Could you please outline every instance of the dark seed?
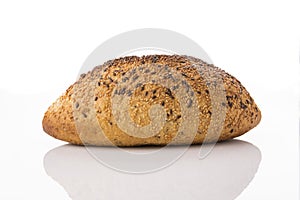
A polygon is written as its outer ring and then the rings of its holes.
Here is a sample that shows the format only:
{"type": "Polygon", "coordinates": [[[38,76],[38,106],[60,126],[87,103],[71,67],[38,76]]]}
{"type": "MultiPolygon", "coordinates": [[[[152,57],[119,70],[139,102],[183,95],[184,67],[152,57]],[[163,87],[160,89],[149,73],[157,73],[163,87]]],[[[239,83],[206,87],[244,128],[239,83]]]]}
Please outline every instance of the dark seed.
{"type": "Polygon", "coordinates": [[[128,79],[129,81],[128,77],[124,77],[123,79],[122,77],[122,82],[126,82],[128,79]]]}
{"type": "Polygon", "coordinates": [[[141,88],[141,91],[144,91],[145,87],[144,84],[141,88]]]}
{"type": "Polygon", "coordinates": [[[99,100],[98,99],[98,97],[95,97],[95,101],[99,100]]]}
{"type": "Polygon", "coordinates": [[[184,73],[182,73],[182,76],[186,77],[188,76],[184,73]]]}
{"type": "Polygon", "coordinates": [[[137,85],[136,83],[136,88],[140,87],[142,84],[143,83],[138,83],[137,85]]]}
{"type": "Polygon", "coordinates": [[[126,91],[126,89],[125,88],[121,88],[121,90],[119,92],[120,95],[124,95],[126,91]]]}
{"type": "Polygon", "coordinates": [[[206,93],[209,94],[209,90],[205,90],[206,93]]]}
{"type": "Polygon", "coordinates": [[[135,81],[140,77],[137,75],[132,78],[133,80],[134,81],[135,81]]]}
{"type": "Polygon", "coordinates": [[[140,67],[139,70],[141,72],[143,72],[144,68],[145,67],[140,67]]]}
{"type": "Polygon", "coordinates": [[[181,117],[181,115],[179,115],[178,114],[177,119],[180,119],[181,117]]]}
{"type": "Polygon", "coordinates": [[[110,76],[109,79],[112,83],[113,81],[113,80],[110,76]]]}
{"type": "Polygon", "coordinates": [[[83,117],[86,118],[87,118],[87,115],[84,113],[82,113],[83,117]]]}
{"type": "Polygon", "coordinates": [[[170,113],[172,116],[173,112],[172,109],[170,109],[170,113]]]}
{"type": "Polygon", "coordinates": [[[176,86],[172,86],[172,90],[175,90],[179,88],[179,85],[174,85],[176,86]]]}
{"type": "Polygon", "coordinates": [[[230,133],[233,133],[233,129],[232,130],[231,128],[230,133]]]}
{"type": "Polygon", "coordinates": [[[148,95],[148,91],[146,91],[145,94],[146,97],[148,95]]]}
{"type": "Polygon", "coordinates": [[[229,107],[232,108],[233,104],[232,102],[228,102],[229,107]]]}
{"type": "Polygon", "coordinates": [[[193,102],[191,99],[188,99],[187,106],[189,108],[192,106],[193,102]]]}
{"type": "Polygon", "coordinates": [[[164,100],[161,104],[163,107],[165,104],[164,100]]]}
{"type": "Polygon", "coordinates": [[[201,95],[201,92],[199,91],[196,92],[200,95],[201,95]]]}
{"type": "Polygon", "coordinates": [[[241,101],[240,103],[240,107],[243,109],[246,109],[248,107],[241,101]]]}
{"type": "Polygon", "coordinates": [[[226,96],[226,99],[229,100],[233,97],[231,96],[226,96]]]}
{"type": "Polygon", "coordinates": [[[140,62],[143,64],[145,64],[145,61],[143,60],[140,62]]]}
{"type": "Polygon", "coordinates": [[[100,84],[102,83],[98,82],[98,86],[102,85],[100,84]]]}
{"type": "Polygon", "coordinates": [[[173,79],[171,80],[175,81],[175,79],[171,73],[169,73],[165,75],[164,78],[167,79],[173,79]]]}
{"type": "Polygon", "coordinates": [[[222,106],[226,106],[226,103],[222,102],[222,106]]]}
{"type": "Polygon", "coordinates": [[[212,114],[211,111],[208,111],[208,114],[211,115],[212,114]]]}
{"type": "Polygon", "coordinates": [[[155,94],[152,98],[152,99],[156,99],[157,97],[155,94]]]}
{"type": "Polygon", "coordinates": [[[113,124],[110,120],[109,123],[111,126],[113,124]]]}
{"type": "Polygon", "coordinates": [[[132,75],[136,73],[136,68],[135,68],[129,73],[132,75]]]}
{"type": "Polygon", "coordinates": [[[157,89],[153,90],[153,94],[154,94],[158,91],[156,90],[157,89]]]}
{"type": "Polygon", "coordinates": [[[80,78],[83,78],[87,75],[84,73],[80,75],[80,78]]]}
{"type": "Polygon", "coordinates": [[[130,90],[128,90],[127,93],[128,96],[131,96],[132,95],[132,91],[130,90]]]}
{"type": "Polygon", "coordinates": [[[158,59],[155,55],[152,59],[152,62],[155,63],[156,63],[158,59]]]}
{"type": "Polygon", "coordinates": [[[166,94],[172,98],[173,100],[174,98],[174,96],[173,96],[171,91],[168,87],[167,90],[165,93],[166,94]]]}
{"type": "Polygon", "coordinates": [[[78,108],[79,107],[79,103],[77,102],[76,101],[75,107],[78,108]]]}

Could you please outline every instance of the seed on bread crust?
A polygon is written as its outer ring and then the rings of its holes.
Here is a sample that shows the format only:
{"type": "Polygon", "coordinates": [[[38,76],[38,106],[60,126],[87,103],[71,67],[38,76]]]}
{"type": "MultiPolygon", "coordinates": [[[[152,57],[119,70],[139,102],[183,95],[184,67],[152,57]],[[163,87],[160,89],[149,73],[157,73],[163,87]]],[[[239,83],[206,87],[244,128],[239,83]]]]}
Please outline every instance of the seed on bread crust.
{"type": "Polygon", "coordinates": [[[253,128],[260,122],[261,116],[260,111],[250,95],[237,79],[220,69],[199,59],[190,56],[170,55],[150,55],[141,57],[131,56],[115,59],[96,67],[91,71],[81,76],[78,81],[69,87],[65,93],[56,102],[52,104],[44,115],[43,124],[44,131],[55,138],[75,144],[103,145],[108,146],[112,144],[120,146],[165,145],[174,140],[178,140],[176,144],[185,144],[190,133],[176,134],[186,117],[182,113],[182,107],[178,98],[174,93],[179,87],[186,88],[184,92],[190,97],[184,105],[188,108],[195,105],[197,108],[199,124],[197,132],[194,137],[192,143],[197,144],[203,143],[205,138],[211,136],[207,135],[213,113],[210,89],[219,85],[216,77],[221,77],[225,91],[224,101],[219,102],[220,109],[226,109],[226,114],[219,138],[208,138],[208,142],[227,140],[243,134],[253,128]],[[152,123],[148,113],[152,106],[159,105],[166,113],[164,125],[156,135],[146,138],[141,138],[130,135],[120,128],[112,111],[112,100],[113,95],[130,98],[130,107],[129,111],[130,119],[139,127],[143,127],[152,123]],[[163,79],[175,82],[170,89],[154,82],[137,83],[141,79],[152,76],[159,77],[160,73],[156,73],[147,67],[154,64],[161,70],[167,68],[178,72],[184,79],[177,82],[172,73],[164,75],[163,79]],[[98,137],[98,132],[90,126],[86,126],[78,131],[78,125],[88,122],[97,124],[111,144],[98,137]],[[130,83],[137,84],[133,91],[126,87],[114,90],[120,84],[130,83]],[[92,98],[92,104],[85,101],[79,101],[73,97],[92,98]],[[212,75],[209,81],[204,78],[205,73],[212,75]],[[95,87],[87,85],[95,81],[95,87]],[[82,115],[74,115],[74,111],[80,113],[82,115]],[[138,71],[138,66],[142,72],[138,71]]]}

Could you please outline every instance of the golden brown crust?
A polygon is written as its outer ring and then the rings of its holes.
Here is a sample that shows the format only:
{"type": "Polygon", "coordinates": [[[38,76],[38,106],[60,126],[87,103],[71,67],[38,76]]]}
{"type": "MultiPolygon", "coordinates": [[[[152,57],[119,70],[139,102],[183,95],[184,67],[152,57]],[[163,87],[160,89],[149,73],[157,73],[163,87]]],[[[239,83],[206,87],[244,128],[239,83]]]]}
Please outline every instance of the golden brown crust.
{"type": "MultiPolygon", "coordinates": [[[[54,103],[50,106],[43,119],[43,125],[44,131],[55,138],[75,144],[81,144],[84,137],[84,144],[99,145],[111,145],[98,137],[95,129],[91,129],[87,126],[83,127],[85,133],[79,137],[78,126],[88,120],[91,114],[91,109],[95,109],[95,113],[97,122],[107,138],[114,144],[120,146],[161,145],[165,145],[171,142],[176,136],[178,129],[182,122],[181,110],[179,101],[172,94],[169,89],[158,84],[146,83],[137,88],[130,95],[130,118],[140,127],[150,124],[151,120],[147,113],[152,105],[158,104],[162,106],[167,114],[165,124],[158,134],[148,138],[133,137],[120,129],[112,112],[111,100],[114,90],[124,77],[126,73],[142,65],[147,66],[153,64],[165,66],[177,71],[185,77],[186,81],[192,88],[197,101],[197,106],[199,110],[199,124],[198,131],[193,140],[193,144],[198,144],[203,142],[207,134],[211,119],[212,111],[211,101],[209,91],[209,84],[214,84],[215,79],[204,80],[202,73],[214,74],[218,74],[224,83],[224,87],[226,95],[226,102],[222,102],[222,106],[226,107],[226,116],[222,131],[220,136],[219,141],[230,139],[242,135],[257,125],[261,118],[261,113],[254,101],[246,90],[237,79],[222,70],[199,59],[187,56],[171,55],[152,55],[139,57],[133,56],[115,59],[93,69],[92,71],[82,75],[80,79],[75,83],[54,103]],[[90,97],[94,100],[94,108],[85,101],[78,100],[78,97],[91,91],[95,93],[90,97]],[[86,83],[91,81],[97,84],[94,90],[90,88],[86,83]],[[197,64],[198,68],[190,67],[197,64]]],[[[175,144],[184,144],[187,140],[188,135],[182,135],[175,144]]],[[[212,138],[209,142],[215,141],[212,138]]]]}

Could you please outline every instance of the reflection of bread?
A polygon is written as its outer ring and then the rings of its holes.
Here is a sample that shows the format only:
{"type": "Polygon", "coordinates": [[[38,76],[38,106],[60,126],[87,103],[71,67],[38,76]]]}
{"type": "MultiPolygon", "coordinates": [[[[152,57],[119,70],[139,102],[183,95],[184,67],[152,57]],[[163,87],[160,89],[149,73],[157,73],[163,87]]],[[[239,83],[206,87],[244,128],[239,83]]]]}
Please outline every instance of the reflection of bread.
{"type": "MultiPolygon", "coordinates": [[[[121,199],[140,200],[142,195],[144,200],[162,199],[187,200],[203,199],[216,200],[231,200],[236,199],[239,195],[249,184],[254,177],[261,161],[261,153],[259,149],[253,145],[243,141],[235,140],[231,140],[230,142],[217,144],[208,156],[200,161],[198,157],[199,151],[199,147],[193,146],[185,150],[185,147],[171,148],[164,149],[154,164],[153,159],[143,159],[143,162],[139,162],[141,158],[132,159],[132,157],[127,155],[121,154],[114,148],[96,147],[82,148],[70,145],[63,145],[48,152],[44,157],[44,168],[47,174],[54,180],[61,185],[71,198],[75,200],[104,199],[104,200],[121,199]],[[161,161],[166,160],[165,155],[173,155],[184,150],[185,152],[183,156],[171,165],[168,164],[163,170],[155,173],[148,173],[156,170],[155,166],[161,167],[161,161]],[[102,162],[107,161],[104,157],[113,158],[108,160],[114,160],[113,165],[108,161],[105,165],[99,164],[99,157],[102,162]],[[123,173],[119,174],[116,170],[126,171],[128,173],[123,173]],[[114,170],[109,167],[107,165],[113,166],[114,170]],[[125,162],[128,158],[129,162],[125,162]],[[135,174],[143,173],[139,175],[135,174]]],[[[129,148],[125,150],[138,155],[146,151],[144,149],[129,148]]],[[[157,148],[147,147],[148,152],[157,151],[157,148]]]]}
{"type": "Polygon", "coordinates": [[[193,144],[201,143],[205,141],[209,142],[225,140],[239,136],[245,133],[257,125],[261,118],[261,113],[254,101],[246,90],[237,79],[216,67],[193,57],[173,55],[151,55],[140,57],[135,56],[120,58],[107,62],[101,66],[95,67],[92,71],[82,75],[79,80],[67,89],[66,93],[50,106],[43,119],[43,127],[45,132],[54,137],[74,144],[111,145],[100,136],[99,129],[114,144],[120,146],[159,145],[165,145],[169,143],[174,139],[176,144],[184,144],[189,143],[188,138],[192,137],[193,144]],[[138,85],[134,91],[127,90],[123,89],[117,90],[117,85],[128,78],[128,74],[134,75],[130,79],[136,79],[139,70],[134,70],[142,65],[145,70],[139,74],[146,79],[147,75],[147,65],[149,68],[154,64],[159,67],[163,66],[181,74],[185,81],[193,90],[189,94],[195,97],[196,102],[187,100],[185,106],[190,108],[195,102],[198,115],[197,122],[199,124],[197,133],[186,132],[177,134],[179,129],[186,117],[182,116],[181,109],[183,109],[177,97],[172,90],[154,82],[147,82],[138,85]],[[149,108],[156,104],[161,105],[166,113],[163,127],[154,135],[148,138],[136,137],[137,133],[133,136],[125,132],[123,127],[121,129],[117,120],[118,116],[113,116],[112,105],[112,98],[113,94],[130,96],[130,105],[128,110],[132,122],[138,127],[143,127],[151,124],[151,118],[148,114],[149,108]],[[221,128],[222,130],[219,139],[207,133],[210,126],[214,131],[214,121],[211,121],[212,115],[216,116],[220,115],[222,109],[226,111],[225,121],[221,128]],[[218,80],[223,80],[222,86],[225,90],[223,99],[218,108],[213,111],[211,90],[218,90],[218,80]],[[88,102],[92,99],[93,103],[88,102]]]}

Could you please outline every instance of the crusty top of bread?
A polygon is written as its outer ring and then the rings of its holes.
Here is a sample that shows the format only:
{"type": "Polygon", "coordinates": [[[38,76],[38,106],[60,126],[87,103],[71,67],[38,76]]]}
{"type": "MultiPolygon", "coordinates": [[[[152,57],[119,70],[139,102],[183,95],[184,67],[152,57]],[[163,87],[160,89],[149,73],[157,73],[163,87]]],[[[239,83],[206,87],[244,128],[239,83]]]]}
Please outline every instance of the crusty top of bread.
{"type": "MultiPolygon", "coordinates": [[[[192,136],[192,143],[199,143],[226,140],[243,134],[257,125],[261,118],[261,113],[253,99],[237,79],[219,68],[191,56],[169,55],[150,55],[141,57],[131,56],[111,60],[82,75],[56,102],[51,105],[45,114],[43,121],[43,128],[50,136],[75,144],[132,146],[147,145],[165,145],[175,140],[174,144],[186,144],[192,136]],[[147,80],[150,76],[158,79],[163,74],[163,70],[156,73],[157,68],[162,69],[170,69],[174,73],[179,74],[182,78],[180,87],[185,84],[191,88],[188,94],[190,98],[184,103],[180,102],[176,95],[174,95],[175,87],[179,87],[178,78],[174,83],[174,88],[167,88],[156,82],[146,82],[138,85],[132,90],[127,89],[137,80],[147,80]],[[166,113],[162,119],[164,125],[155,135],[146,138],[133,136],[125,131],[142,130],[141,127],[154,127],[159,126],[151,122],[151,117],[148,110],[155,105],[160,105],[166,113]],[[114,117],[114,109],[122,109],[112,104],[114,97],[119,95],[121,100],[126,97],[130,97],[129,113],[130,119],[127,124],[121,124],[122,119],[118,119],[118,115],[114,117]],[[191,127],[197,123],[197,130],[195,134],[188,131],[177,134],[187,117],[181,114],[183,108],[181,103],[187,108],[191,103],[198,116],[197,121],[189,123],[191,127]],[[221,122],[220,135],[210,136],[208,132],[210,128],[214,132],[218,132],[221,122]],[[224,122],[216,119],[221,119],[221,114],[225,109],[224,122]],[[136,124],[136,129],[129,125],[133,123],[136,124]],[[153,71],[153,66],[158,67],[153,71]],[[127,86],[122,88],[122,84],[127,86]]],[[[166,81],[173,77],[165,77],[166,81]]]]}

